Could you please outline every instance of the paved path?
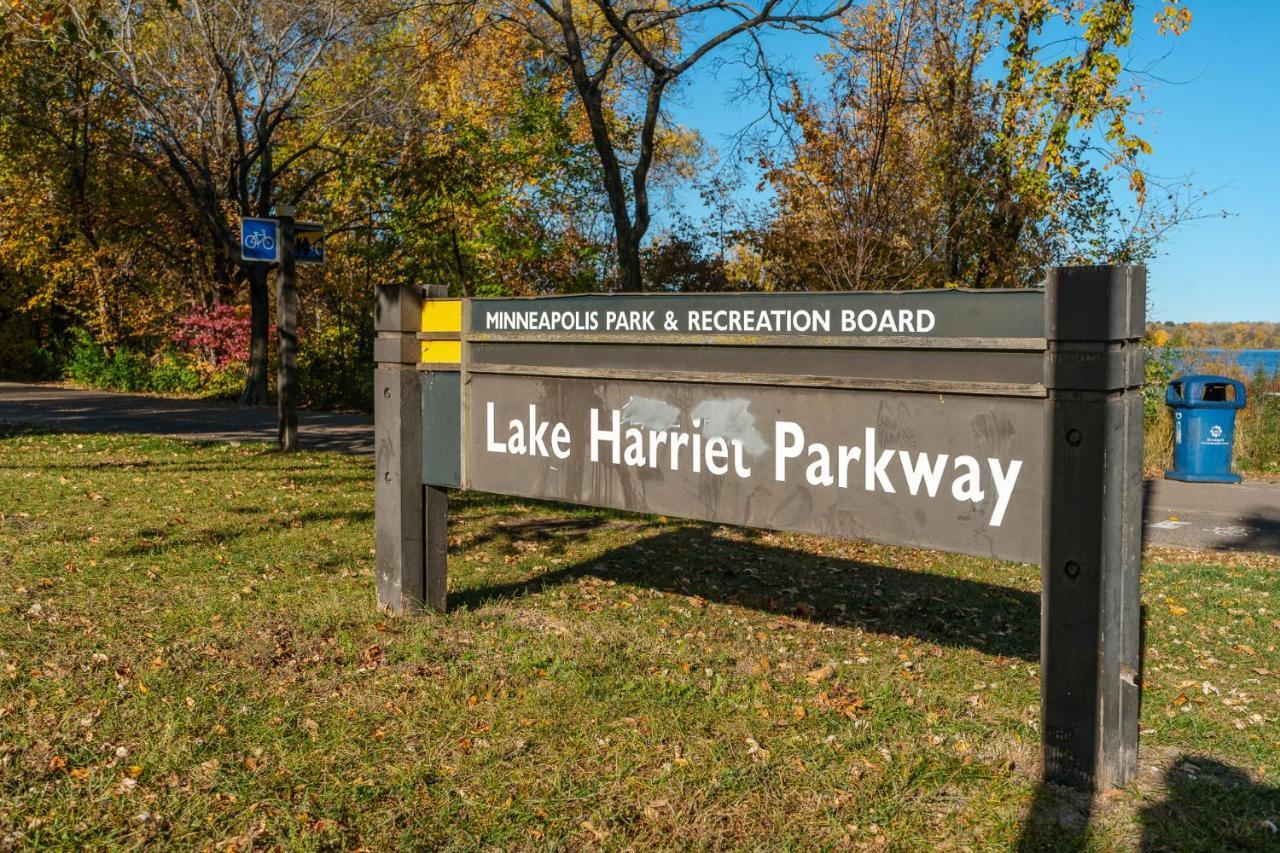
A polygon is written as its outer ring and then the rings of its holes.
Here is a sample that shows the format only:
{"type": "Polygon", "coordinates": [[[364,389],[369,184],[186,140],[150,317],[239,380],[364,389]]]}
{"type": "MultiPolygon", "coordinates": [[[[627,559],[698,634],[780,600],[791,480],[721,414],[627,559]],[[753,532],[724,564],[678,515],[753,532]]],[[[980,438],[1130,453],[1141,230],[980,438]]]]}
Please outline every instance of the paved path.
{"type": "Polygon", "coordinates": [[[1145,482],[1145,536],[1150,544],[1198,549],[1259,551],[1280,554],[1280,483],[1251,481],[1236,485],[1190,483],[1162,479],[1145,482]]]}
{"type": "MultiPolygon", "coordinates": [[[[43,385],[0,383],[0,422],[30,424],[63,431],[144,433],[206,440],[277,441],[276,408],[265,406],[252,407],[217,401],[175,399],[43,385]]],[[[372,418],[364,416],[304,411],[299,414],[299,441],[305,449],[373,453],[372,418]]]]}
{"type": "MultiPolygon", "coordinates": [[[[275,409],[268,407],[245,407],[228,403],[180,400],[65,388],[56,386],[0,383],[0,422],[23,423],[70,431],[136,432],[209,440],[276,441],[275,409]]],[[[1249,482],[1235,486],[1158,480],[1145,483],[1145,528],[1148,544],[1211,550],[1241,550],[1280,553],[1280,483],[1249,482]]],[[[369,417],[303,411],[300,416],[300,440],[303,448],[372,454],[372,421],[369,417]]]]}

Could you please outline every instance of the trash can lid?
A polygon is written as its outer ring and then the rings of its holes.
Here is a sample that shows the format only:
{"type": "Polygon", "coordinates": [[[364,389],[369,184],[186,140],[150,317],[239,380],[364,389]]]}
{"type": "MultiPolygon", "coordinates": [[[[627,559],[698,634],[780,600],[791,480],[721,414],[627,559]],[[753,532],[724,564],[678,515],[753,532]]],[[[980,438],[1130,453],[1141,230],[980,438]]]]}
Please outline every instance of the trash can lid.
{"type": "Polygon", "coordinates": [[[1232,378],[1216,375],[1200,374],[1177,377],[1170,381],[1166,396],[1167,402],[1171,405],[1195,408],[1243,408],[1246,400],[1246,391],[1243,383],[1232,378]]]}

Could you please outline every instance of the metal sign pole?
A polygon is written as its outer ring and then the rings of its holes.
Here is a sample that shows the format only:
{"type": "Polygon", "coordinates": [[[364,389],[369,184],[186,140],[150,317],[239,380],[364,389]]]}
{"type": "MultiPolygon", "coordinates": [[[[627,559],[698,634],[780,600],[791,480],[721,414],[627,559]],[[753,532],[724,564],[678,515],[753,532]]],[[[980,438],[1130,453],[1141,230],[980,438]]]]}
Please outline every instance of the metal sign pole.
{"type": "Polygon", "coordinates": [[[291,451],[297,448],[298,425],[297,404],[298,393],[297,382],[297,301],[294,211],[292,207],[280,206],[277,217],[280,223],[281,249],[281,261],[277,276],[277,322],[278,356],[277,392],[278,412],[278,441],[281,451],[291,451]]]}

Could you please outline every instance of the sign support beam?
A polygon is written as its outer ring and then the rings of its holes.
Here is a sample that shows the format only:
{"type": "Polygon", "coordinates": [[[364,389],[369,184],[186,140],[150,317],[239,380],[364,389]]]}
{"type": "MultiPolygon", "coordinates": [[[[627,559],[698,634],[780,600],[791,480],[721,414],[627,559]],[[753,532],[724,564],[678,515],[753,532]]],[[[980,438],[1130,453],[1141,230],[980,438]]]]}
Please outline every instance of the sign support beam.
{"type": "Polygon", "coordinates": [[[421,346],[416,337],[422,321],[423,291],[408,285],[381,285],[377,287],[375,314],[375,439],[376,463],[375,512],[377,597],[379,608],[398,615],[416,614],[426,608],[443,612],[446,606],[447,492],[443,488],[423,484],[423,419],[422,406],[423,374],[416,368],[421,359],[421,346]]]}
{"type": "Polygon", "coordinates": [[[1047,780],[1093,790],[1126,784],[1136,772],[1141,671],[1139,579],[1141,558],[1142,368],[1141,340],[1145,323],[1145,271],[1142,267],[1064,267],[1051,272],[1046,287],[1047,386],[1041,639],[1042,775],[1047,780]]]}
{"type": "Polygon", "coordinates": [[[425,595],[424,508],[424,488],[421,484],[421,454],[422,450],[420,388],[416,334],[420,319],[422,299],[420,289],[401,285],[377,286],[375,312],[375,444],[376,460],[375,515],[377,601],[380,608],[400,616],[420,612],[425,595]]]}
{"type": "Polygon", "coordinates": [[[278,214],[281,247],[281,263],[276,277],[277,291],[277,327],[278,349],[277,394],[278,422],[278,443],[282,451],[294,451],[298,445],[298,366],[297,321],[298,308],[295,245],[295,220],[292,208],[282,206],[278,214]]]}

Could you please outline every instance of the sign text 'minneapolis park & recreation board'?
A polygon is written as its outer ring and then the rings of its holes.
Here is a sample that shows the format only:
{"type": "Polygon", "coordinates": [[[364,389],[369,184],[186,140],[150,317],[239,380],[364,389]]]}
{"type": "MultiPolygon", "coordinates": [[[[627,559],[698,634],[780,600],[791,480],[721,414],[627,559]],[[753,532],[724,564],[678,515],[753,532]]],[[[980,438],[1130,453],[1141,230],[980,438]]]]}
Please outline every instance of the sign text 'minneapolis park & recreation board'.
{"type": "Polygon", "coordinates": [[[376,383],[378,595],[381,606],[399,612],[445,607],[445,488],[462,488],[758,527],[802,531],[1042,564],[1042,731],[1045,777],[1091,787],[1125,783],[1135,770],[1140,676],[1138,577],[1141,540],[1142,378],[1145,272],[1140,266],[1056,269],[1042,288],[992,291],[607,295],[458,300],[402,286],[379,291],[376,383]]]}

